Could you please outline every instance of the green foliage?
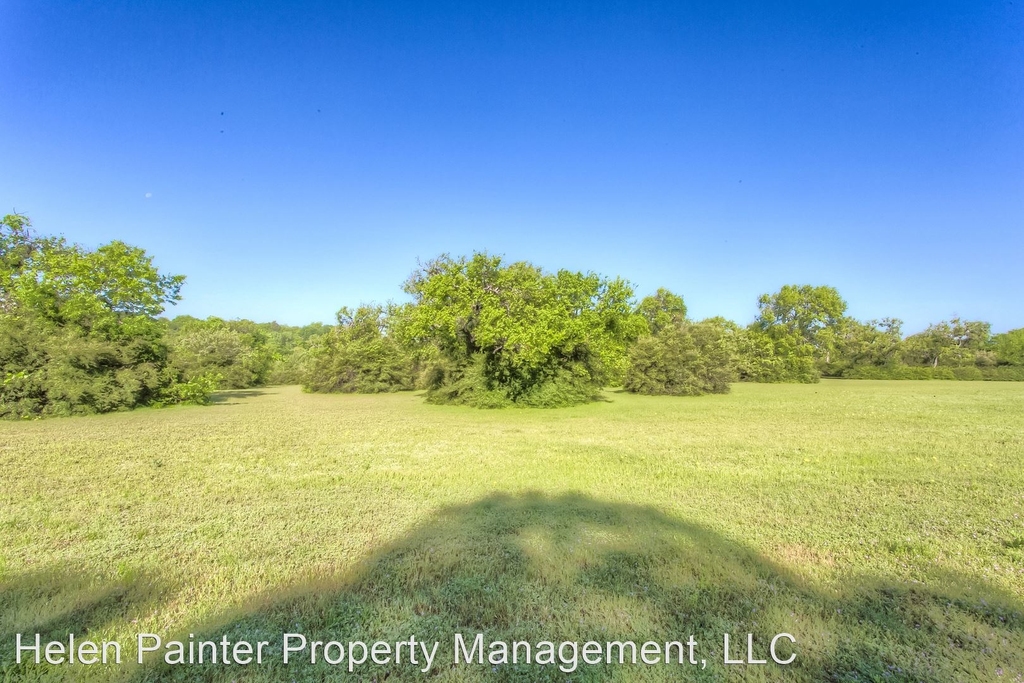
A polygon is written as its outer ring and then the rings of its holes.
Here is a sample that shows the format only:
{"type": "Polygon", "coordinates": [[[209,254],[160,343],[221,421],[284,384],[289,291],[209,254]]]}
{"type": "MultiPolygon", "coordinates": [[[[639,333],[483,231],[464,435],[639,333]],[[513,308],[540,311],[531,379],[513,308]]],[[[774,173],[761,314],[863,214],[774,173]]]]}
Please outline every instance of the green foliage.
{"type": "Polygon", "coordinates": [[[762,382],[817,382],[822,372],[817,365],[829,366],[841,342],[846,303],[834,288],[826,286],[785,285],[775,294],[764,294],[758,299],[759,311],[757,319],[747,330],[740,344],[740,373],[746,379],[762,382]]]}
{"type": "Polygon", "coordinates": [[[277,356],[270,343],[269,337],[260,325],[247,320],[226,321],[212,316],[204,321],[189,317],[181,322],[177,318],[169,324],[169,339],[172,363],[186,381],[208,374],[221,375],[222,388],[237,389],[264,385],[267,380],[277,356]]]}
{"type": "Polygon", "coordinates": [[[339,325],[328,333],[314,337],[305,358],[305,371],[302,384],[305,390],[318,392],[375,393],[413,389],[414,373],[412,356],[402,347],[392,329],[393,320],[385,306],[365,305],[353,310],[342,308],[337,315],[339,325]]]}
{"type": "Polygon", "coordinates": [[[411,346],[434,345],[442,361],[429,375],[429,400],[480,406],[510,405],[545,406],[569,405],[592,400],[603,383],[618,380],[624,375],[629,344],[644,330],[645,321],[633,311],[632,289],[625,281],[563,270],[551,275],[524,261],[504,265],[499,257],[478,253],[469,258],[453,259],[446,254],[422,266],[409,279],[404,288],[415,300],[402,325],[402,334],[411,346]]]}
{"type": "Polygon", "coordinates": [[[1014,366],[980,367],[969,366],[959,367],[942,367],[894,365],[881,367],[862,366],[846,369],[840,377],[847,379],[902,380],[917,380],[1024,381],[1024,367],[1014,366]]]}
{"type": "Polygon", "coordinates": [[[128,338],[111,340],[74,326],[58,327],[28,312],[15,316],[0,316],[0,417],[9,418],[97,413],[130,408],[154,402],[174,380],[166,370],[166,349],[155,326],[128,338]]]}
{"type": "Polygon", "coordinates": [[[649,332],[654,335],[665,328],[682,323],[686,318],[687,309],[683,298],[664,288],[659,288],[655,294],[644,298],[637,307],[637,311],[647,323],[649,332]]]}
{"type": "Polygon", "coordinates": [[[995,357],[988,349],[991,337],[990,324],[980,321],[965,321],[957,318],[929,326],[924,332],[906,338],[903,345],[903,359],[906,364],[914,366],[929,366],[936,368],[940,366],[961,367],[973,365],[995,365],[995,357]]]}
{"type": "Polygon", "coordinates": [[[773,295],[763,294],[758,299],[759,313],[756,324],[764,330],[782,328],[789,334],[800,337],[805,343],[814,344],[822,330],[836,327],[842,318],[846,308],[846,303],[835,289],[827,286],[793,285],[786,285],[773,295]]]}
{"type": "Polygon", "coordinates": [[[223,380],[221,375],[214,373],[206,373],[182,382],[176,382],[165,390],[161,398],[163,403],[176,404],[209,405],[212,394],[220,387],[223,380]]]}
{"type": "Polygon", "coordinates": [[[662,328],[655,334],[640,338],[630,351],[630,365],[626,375],[624,386],[630,392],[657,395],[661,394],[694,396],[710,393],[728,393],[731,382],[737,380],[733,362],[735,340],[729,329],[713,319],[702,323],[680,322],[662,328]]]}
{"type": "Polygon", "coordinates": [[[152,264],[152,259],[141,249],[116,240],[91,251],[56,237],[37,238],[30,232],[28,220],[18,216],[6,216],[0,224],[0,260],[4,265],[0,273],[5,313],[12,314],[29,310],[41,318],[58,325],[74,325],[88,331],[94,331],[112,338],[134,333],[133,323],[145,323],[163,311],[164,305],[179,300],[184,277],[161,275],[152,264]]]}
{"type": "Polygon", "coordinates": [[[0,416],[9,418],[103,412],[126,409],[156,401],[176,379],[167,366],[167,350],[161,325],[155,318],[167,303],[177,302],[184,277],[161,275],[143,250],[115,241],[91,251],[60,238],[34,236],[25,217],[8,215],[0,225],[0,416]]]}
{"type": "Polygon", "coordinates": [[[810,346],[815,357],[821,358],[828,363],[837,343],[847,304],[835,289],[829,286],[785,285],[775,295],[762,294],[758,301],[759,313],[754,325],[766,333],[775,341],[788,338],[783,347],[789,349],[799,349],[804,346],[810,346]]]}
{"type": "Polygon", "coordinates": [[[552,408],[585,403],[599,399],[600,389],[580,365],[569,368],[555,367],[513,398],[507,389],[495,383],[490,376],[487,355],[478,352],[465,363],[454,365],[441,362],[433,365],[428,372],[425,384],[428,389],[427,401],[436,404],[466,405],[481,408],[525,407],[535,408],[552,408]]]}
{"type": "Polygon", "coordinates": [[[837,337],[830,363],[819,362],[818,366],[822,373],[828,376],[845,376],[851,368],[872,367],[891,367],[899,364],[902,352],[901,319],[887,318],[862,323],[851,318],[843,318],[837,327],[837,337]]]}
{"type": "Polygon", "coordinates": [[[736,366],[741,379],[748,381],[773,383],[784,382],[812,383],[820,381],[820,372],[816,365],[813,345],[803,342],[799,336],[784,334],[771,334],[755,324],[743,330],[737,337],[736,366]]]}
{"type": "Polygon", "coordinates": [[[1001,365],[1024,366],[1024,328],[1019,328],[1002,334],[996,335],[993,340],[993,346],[997,361],[1001,365]]]}
{"type": "Polygon", "coordinates": [[[265,383],[269,385],[293,385],[302,383],[307,362],[309,349],[315,339],[331,331],[332,327],[319,322],[301,326],[287,326],[276,323],[265,323],[258,326],[266,334],[274,354],[274,360],[265,383]]]}

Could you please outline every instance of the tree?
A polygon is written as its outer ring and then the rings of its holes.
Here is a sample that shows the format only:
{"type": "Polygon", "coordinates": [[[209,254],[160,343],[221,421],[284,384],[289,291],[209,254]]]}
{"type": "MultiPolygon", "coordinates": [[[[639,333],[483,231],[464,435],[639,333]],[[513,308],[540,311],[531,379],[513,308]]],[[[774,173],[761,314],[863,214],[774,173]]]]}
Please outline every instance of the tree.
{"type": "Polygon", "coordinates": [[[664,288],[659,288],[655,294],[644,298],[637,307],[637,311],[647,323],[650,334],[656,334],[664,328],[682,323],[686,319],[687,309],[683,298],[664,288]]]}
{"type": "Polygon", "coordinates": [[[225,321],[216,317],[200,320],[188,317],[181,321],[176,319],[170,323],[168,337],[171,348],[171,362],[187,380],[205,375],[220,376],[220,387],[236,389],[260,386],[266,382],[276,357],[269,338],[262,325],[246,320],[225,321]]]}
{"type": "Polygon", "coordinates": [[[32,232],[27,218],[8,214],[0,223],[0,416],[7,417],[98,412],[129,408],[162,400],[177,378],[168,368],[162,325],[155,318],[165,306],[179,300],[184,277],[160,274],[145,251],[115,240],[92,251],[58,237],[39,237],[32,232]]]}
{"type": "Polygon", "coordinates": [[[322,335],[330,333],[334,327],[317,322],[300,327],[284,326],[276,323],[264,324],[263,328],[268,334],[274,353],[274,361],[266,382],[273,385],[303,384],[308,352],[313,340],[322,335]]]}
{"type": "Polygon", "coordinates": [[[605,382],[621,379],[625,370],[628,346],[645,328],[644,320],[634,312],[632,288],[623,280],[563,270],[552,274],[523,261],[504,265],[499,257],[478,253],[467,259],[444,255],[423,265],[408,279],[404,290],[415,298],[402,331],[411,344],[429,344],[436,347],[440,361],[429,379],[428,400],[484,406],[518,405],[541,406],[567,405],[592,400],[605,382]]]}
{"type": "Polygon", "coordinates": [[[830,286],[785,285],[774,295],[763,294],[758,299],[759,313],[755,324],[774,337],[789,336],[814,348],[828,363],[830,353],[834,350],[836,339],[835,331],[840,327],[847,304],[836,290],[830,286]]]}
{"type": "Polygon", "coordinates": [[[805,342],[798,335],[772,334],[755,323],[742,330],[737,340],[736,366],[741,380],[770,383],[790,382],[813,383],[820,381],[821,374],[815,361],[813,346],[805,342]]]}
{"type": "Polygon", "coordinates": [[[17,214],[9,214],[0,219],[0,314],[12,314],[16,303],[15,286],[30,260],[44,245],[45,241],[35,236],[31,230],[31,222],[28,217],[17,214]]]}
{"type": "Polygon", "coordinates": [[[828,374],[839,376],[853,368],[874,367],[872,368],[893,367],[899,363],[902,350],[901,320],[893,318],[885,318],[861,323],[849,317],[840,326],[840,330],[835,348],[836,352],[828,374]]]}
{"type": "Polygon", "coordinates": [[[763,294],[758,299],[759,312],[758,317],[748,330],[746,351],[755,354],[748,366],[757,368],[753,377],[759,381],[817,381],[821,373],[815,366],[815,361],[819,361],[826,366],[831,362],[840,338],[846,304],[835,289],[827,286],[785,285],[775,294],[763,294]]]}
{"type": "Polygon", "coordinates": [[[363,305],[354,310],[344,307],[337,314],[338,325],[328,333],[317,336],[309,347],[302,384],[305,390],[318,392],[377,393],[412,389],[414,382],[413,356],[403,347],[394,332],[394,308],[375,305],[363,305]]]}
{"type": "Polygon", "coordinates": [[[736,380],[733,358],[733,339],[730,329],[715,320],[696,323],[683,321],[661,328],[655,334],[641,337],[630,350],[630,363],[623,386],[630,392],[657,395],[662,394],[694,396],[710,393],[728,393],[731,382],[736,380]]]}
{"type": "Polygon", "coordinates": [[[940,366],[961,367],[973,365],[980,360],[984,364],[989,364],[991,360],[987,351],[991,339],[990,324],[982,321],[966,321],[956,317],[948,321],[942,321],[929,327],[923,332],[907,338],[904,345],[904,360],[909,365],[929,366],[936,368],[940,366]]]}
{"type": "Polygon", "coordinates": [[[993,340],[993,346],[996,356],[997,362],[1002,365],[1024,366],[1024,328],[1019,328],[1002,334],[996,335],[993,340]]]}

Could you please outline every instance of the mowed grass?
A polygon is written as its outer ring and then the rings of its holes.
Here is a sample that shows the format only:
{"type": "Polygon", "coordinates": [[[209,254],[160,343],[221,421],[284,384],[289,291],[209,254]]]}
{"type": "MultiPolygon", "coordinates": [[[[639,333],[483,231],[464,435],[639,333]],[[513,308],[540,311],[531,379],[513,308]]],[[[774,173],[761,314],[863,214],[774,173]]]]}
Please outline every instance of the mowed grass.
{"type": "MultiPolygon", "coordinates": [[[[439,654],[429,675],[441,680],[1024,680],[1024,383],[826,381],[818,385],[735,385],[731,395],[694,398],[642,397],[608,390],[605,402],[567,409],[490,411],[426,405],[419,395],[307,395],[292,387],[222,393],[215,405],[0,425],[0,680],[332,680],[349,676],[346,666],[280,664],[280,634],[291,631],[326,640],[440,640],[439,654]],[[121,641],[129,662],[136,633],[271,641],[278,655],[264,665],[157,665],[39,666],[12,662],[15,633],[121,641]],[[500,640],[684,640],[693,633],[708,666],[582,665],[571,674],[540,665],[452,665],[454,632],[500,640]],[[781,631],[795,635],[797,660],[787,667],[723,665],[722,633],[763,643],[781,631]]],[[[425,675],[407,663],[357,667],[354,680],[417,679],[425,675]]]]}

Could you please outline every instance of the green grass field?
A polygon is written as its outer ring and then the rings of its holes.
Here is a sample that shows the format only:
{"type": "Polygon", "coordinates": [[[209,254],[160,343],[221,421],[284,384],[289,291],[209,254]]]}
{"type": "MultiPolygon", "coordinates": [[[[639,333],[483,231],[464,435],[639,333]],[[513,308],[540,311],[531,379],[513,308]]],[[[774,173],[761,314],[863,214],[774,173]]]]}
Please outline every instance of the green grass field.
{"type": "MultiPolygon", "coordinates": [[[[307,395],[292,387],[222,393],[213,405],[0,425],[0,680],[331,680],[348,675],[344,666],[290,664],[174,666],[14,664],[15,633],[43,633],[43,640],[77,637],[124,642],[129,662],[136,633],[270,641],[279,654],[282,632],[299,632],[326,640],[438,640],[442,643],[430,673],[436,680],[649,680],[1022,681],[1024,669],[1024,383],[827,381],[817,385],[736,385],[730,395],[693,398],[641,397],[609,390],[604,402],[569,409],[488,411],[427,405],[419,395],[307,395]],[[708,665],[582,665],[569,675],[552,665],[452,665],[451,636],[483,632],[489,640],[696,640],[708,665]],[[754,635],[760,644],[782,631],[797,637],[792,665],[724,665],[721,634],[754,635]]],[[[368,681],[422,678],[416,666],[359,666],[351,677],[368,681]]]]}

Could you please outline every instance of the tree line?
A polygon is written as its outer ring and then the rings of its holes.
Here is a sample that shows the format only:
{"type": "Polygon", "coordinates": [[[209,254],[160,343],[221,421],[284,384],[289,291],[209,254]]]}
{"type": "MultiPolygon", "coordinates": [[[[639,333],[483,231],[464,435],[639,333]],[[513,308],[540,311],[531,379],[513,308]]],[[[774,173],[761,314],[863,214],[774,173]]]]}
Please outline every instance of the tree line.
{"type": "Polygon", "coordinates": [[[184,276],[160,274],[145,251],[115,240],[92,251],[61,238],[36,235],[26,217],[13,213],[0,222],[0,417],[14,418],[106,412],[139,406],[207,402],[215,389],[297,383],[315,392],[384,392],[423,388],[427,401],[483,407],[556,407],[595,400],[604,386],[615,385],[643,394],[694,395],[727,392],[732,382],[816,382],[822,377],[894,379],[1024,379],[1024,328],[993,336],[989,323],[956,318],[929,326],[924,332],[904,337],[898,319],[858,321],[846,315],[847,304],[833,287],[790,284],[759,298],[757,319],[745,327],[720,317],[692,321],[682,297],[663,288],[637,302],[632,286],[623,279],[563,270],[551,273],[527,262],[508,263],[484,252],[465,257],[441,256],[420,265],[402,286],[412,301],[340,309],[335,325],[313,324],[301,327],[215,318],[161,317],[166,307],[180,301],[184,276]]]}

